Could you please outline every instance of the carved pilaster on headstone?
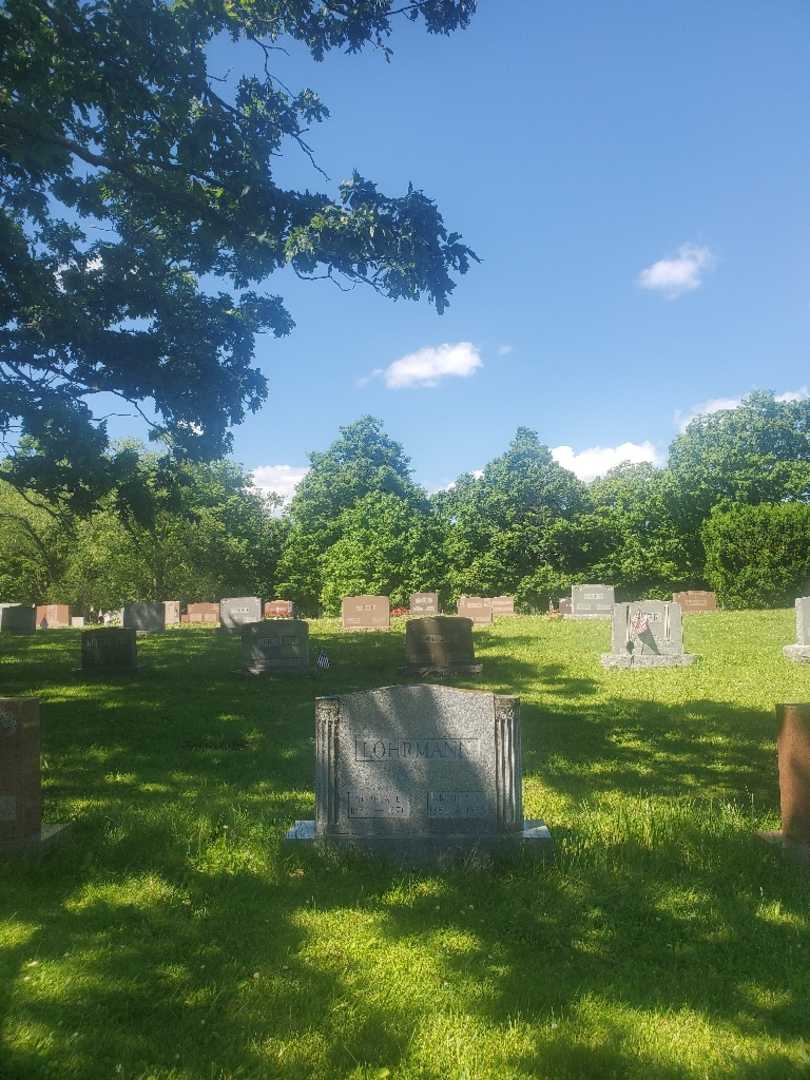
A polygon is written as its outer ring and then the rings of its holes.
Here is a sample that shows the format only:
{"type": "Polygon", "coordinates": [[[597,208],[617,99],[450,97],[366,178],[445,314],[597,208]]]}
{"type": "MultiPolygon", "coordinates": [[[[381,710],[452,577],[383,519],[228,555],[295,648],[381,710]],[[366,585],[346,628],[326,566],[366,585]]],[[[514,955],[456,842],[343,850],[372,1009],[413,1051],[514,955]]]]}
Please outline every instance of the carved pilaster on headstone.
{"type": "Polygon", "coordinates": [[[518,698],[509,696],[495,696],[496,785],[497,812],[499,828],[505,831],[519,830],[523,827],[521,739],[520,724],[520,703],[518,698]]]}
{"type": "Polygon", "coordinates": [[[338,812],[337,767],[339,743],[340,701],[336,698],[318,698],[316,702],[316,830],[320,832],[329,825],[333,825],[337,822],[338,812]]]}

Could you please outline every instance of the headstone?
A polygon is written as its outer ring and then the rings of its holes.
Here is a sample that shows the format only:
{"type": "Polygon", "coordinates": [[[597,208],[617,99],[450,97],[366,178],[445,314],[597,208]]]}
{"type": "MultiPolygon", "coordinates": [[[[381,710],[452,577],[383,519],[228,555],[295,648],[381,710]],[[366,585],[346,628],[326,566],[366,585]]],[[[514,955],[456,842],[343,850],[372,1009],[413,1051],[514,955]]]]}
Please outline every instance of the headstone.
{"type": "Polygon", "coordinates": [[[787,854],[804,863],[810,863],[810,703],[786,703],[775,706],[778,726],[777,745],[781,819],[781,830],[758,833],[759,838],[779,846],[787,854]]]}
{"type": "Polygon", "coordinates": [[[796,644],[783,646],[783,654],[790,660],[798,662],[810,662],[810,597],[796,598],[795,605],[796,637],[796,644]]]}
{"type": "Polygon", "coordinates": [[[571,613],[566,617],[575,618],[611,618],[614,602],[614,587],[605,585],[585,585],[572,585],[571,602],[571,613]]]}
{"type": "Polygon", "coordinates": [[[411,615],[439,615],[439,596],[438,592],[417,592],[410,595],[409,611],[411,615]]]}
{"type": "Polygon", "coordinates": [[[22,634],[33,634],[36,630],[36,608],[30,605],[3,603],[0,607],[0,631],[4,632],[22,634]]]}
{"type": "Polygon", "coordinates": [[[135,630],[141,632],[162,632],[165,628],[165,610],[163,602],[135,602],[124,605],[121,620],[123,628],[135,630]]]}
{"type": "Polygon", "coordinates": [[[180,602],[177,600],[164,601],[165,625],[177,625],[180,621],[180,602]]]}
{"type": "Polygon", "coordinates": [[[237,631],[244,625],[249,623],[260,622],[262,618],[262,603],[259,597],[236,597],[221,599],[219,607],[219,616],[222,630],[229,632],[237,631]]]}
{"type": "Polygon", "coordinates": [[[558,605],[558,610],[561,616],[570,616],[572,613],[572,602],[570,597],[566,597],[564,598],[560,598],[558,605]]]}
{"type": "Polygon", "coordinates": [[[294,617],[294,605],[293,601],[280,599],[266,601],[264,608],[264,616],[266,619],[275,618],[281,618],[290,619],[294,617]]]}
{"type": "Polygon", "coordinates": [[[137,671],[137,653],[136,630],[122,627],[103,627],[103,628],[84,630],[81,636],[81,671],[87,673],[124,673],[137,671]]]}
{"type": "Polygon", "coordinates": [[[682,623],[681,610],[678,604],[654,599],[614,605],[612,625],[612,653],[602,655],[602,666],[610,668],[666,667],[691,665],[696,658],[694,654],[686,654],[683,650],[682,623]]]}
{"type": "Polygon", "coordinates": [[[410,620],[406,625],[406,644],[407,670],[412,674],[425,675],[429,673],[450,674],[455,673],[478,674],[483,666],[475,663],[474,646],[471,620],[463,617],[437,615],[410,620]]]}
{"type": "Polygon", "coordinates": [[[309,627],[306,621],[295,619],[277,619],[244,625],[241,629],[241,651],[243,671],[251,674],[276,673],[306,673],[309,669],[309,627]]]}
{"type": "Polygon", "coordinates": [[[390,625],[390,609],[389,598],[384,596],[363,595],[342,598],[342,625],[343,629],[357,630],[362,629],[388,629],[390,625]]]}
{"type": "Polygon", "coordinates": [[[474,624],[481,625],[491,624],[493,620],[493,614],[492,609],[483,598],[479,597],[465,596],[461,596],[458,601],[457,606],[457,615],[470,619],[474,624]]]}
{"type": "Polygon", "coordinates": [[[62,629],[71,627],[70,605],[49,604],[47,605],[37,605],[36,610],[36,627],[40,629],[62,629]]]}
{"type": "Polygon", "coordinates": [[[42,808],[40,754],[40,726],[39,703],[36,698],[0,698],[0,855],[36,851],[53,840],[64,830],[65,826],[42,825],[42,808]]]}
{"type": "Polygon", "coordinates": [[[85,616],[76,616],[75,617],[71,617],[70,626],[74,628],[83,628],[85,625],[85,616]]]}
{"type": "Polygon", "coordinates": [[[181,623],[198,624],[202,623],[211,624],[215,624],[219,623],[219,615],[220,611],[218,603],[192,603],[187,605],[186,613],[181,616],[181,623]]]}
{"type": "Polygon", "coordinates": [[[526,842],[548,857],[553,847],[549,831],[541,822],[524,823],[522,805],[521,747],[519,698],[425,684],[390,687],[339,696],[316,698],[316,821],[295,823],[286,840],[315,840],[330,845],[354,847],[395,859],[416,859],[488,849],[517,848],[526,842]]]}
{"type": "Polygon", "coordinates": [[[492,609],[493,616],[504,615],[515,615],[514,604],[514,597],[510,596],[497,596],[499,597],[483,598],[485,603],[492,609]]]}
{"type": "Polygon", "coordinates": [[[715,592],[698,590],[690,590],[681,592],[673,593],[672,601],[681,605],[682,614],[692,614],[708,612],[717,610],[717,600],[715,592]]]}

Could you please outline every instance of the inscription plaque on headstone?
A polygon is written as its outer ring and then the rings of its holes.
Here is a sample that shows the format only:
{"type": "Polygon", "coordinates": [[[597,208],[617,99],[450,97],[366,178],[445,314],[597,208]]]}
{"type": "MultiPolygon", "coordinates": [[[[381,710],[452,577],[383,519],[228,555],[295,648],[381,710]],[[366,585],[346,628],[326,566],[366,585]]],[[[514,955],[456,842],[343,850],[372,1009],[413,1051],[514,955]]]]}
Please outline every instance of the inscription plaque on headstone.
{"type": "Polygon", "coordinates": [[[515,615],[514,604],[514,597],[510,596],[498,596],[496,597],[489,597],[483,598],[485,604],[491,608],[494,616],[501,615],[515,615]]]}
{"type": "Polygon", "coordinates": [[[351,846],[395,858],[422,858],[480,848],[516,847],[528,841],[545,855],[551,854],[551,836],[543,823],[523,821],[519,698],[430,685],[390,687],[316,700],[316,821],[296,823],[287,840],[317,840],[329,844],[351,846]]]}
{"type": "Polygon", "coordinates": [[[783,653],[786,658],[798,662],[810,662],[810,597],[796,598],[795,606],[796,644],[783,646],[783,653]]]}
{"type": "Polygon", "coordinates": [[[601,656],[603,667],[629,668],[687,666],[693,663],[697,657],[683,652],[682,619],[679,604],[655,600],[645,600],[628,603],[619,603],[614,606],[612,625],[612,653],[601,656]]]}
{"type": "Polygon", "coordinates": [[[417,592],[410,595],[410,615],[439,615],[439,596],[438,592],[417,592]]]}
{"type": "Polygon", "coordinates": [[[124,605],[121,618],[123,628],[135,630],[141,632],[162,632],[165,628],[165,608],[163,602],[135,602],[124,605]]]}
{"type": "Polygon", "coordinates": [[[613,585],[572,585],[571,602],[571,613],[566,617],[573,618],[611,618],[615,597],[613,585]]]}
{"type": "Polygon", "coordinates": [[[245,625],[241,629],[241,650],[243,671],[251,674],[274,673],[306,673],[309,668],[309,627],[306,621],[295,619],[275,619],[245,625]]]}
{"type": "Polygon", "coordinates": [[[215,624],[219,623],[219,603],[191,603],[187,605],[186,614],[180,615],[181,623],[190,624],[215,624]]]}
{"type": "Polygon", "coordinates": [[[430,672],[444,674],[459,673],[478,674],[481,670],[481,664],[475,663],[474,646],[471,620],[463,616],[427,616],[409,621],[406,625],[406,643],[407,669],[410,673],[424,675],[430,672]]]}
{"type": "Polygon", "coordinates": [[[22,634],[33,634],[36,630],[36,611],[35,606],[10,603],[2,603],[0,607],[0,631],[4,632],[22,634]]]}
{"type": "Polygon", "coordinates": [[[390,625],[390,607],[389,598],[384,596],[363,595],[342,598],[342,629],[388,629],[390,625]]]}
{"type": "Polygon", "coordinates": [[[137,651],[136,632],[133,628],[113,627],[103,627],[95,629],[83,630],[81,637],[81,671],[87,673],[129,673],[137,670],[137,651]]]}
{"type": "Polygon", "coordinates": [[[717,600],[715,592],[698,590],[691,590],[673,593],[672,601],[680,605],[683,614],[703,613],[717,610],[717,600]]]}
{"type": "Polygon", "coordinates": [[[71,627],[70,605],[48,604],[36,606],[36,627],[40,629],[62,629],[71,627]]]}
{"type": "Polygon", "coordinates": [[[165,625],[176,625],[180,623],[180,602],[176,600],[163,601],[164,606],[165,620],[165,625]]]}
{"type": "Polygon", "coordinates": [[[266,619],[275,618],[294,618],[294,605],[293,601],[281,599],[266,601],[264,608],[264,616],[266,619]]]}
{"type": "Polygon", "coordinates": [[[220,602],[220,619],[221,629],[228,632],[237,631],[245,624],[262,621],[262,603],[259,597],[236,597],[234,598],[223,598],[220,602]]]}
{"type": "Polygon", "coordinates": [[[466,596],[460,596],[457,605],[457,611],[458,615],[469,619],[476,625],[487,625],[492,623],[493,619],[493,613],[492,608],[482,597],[466,596]]]}

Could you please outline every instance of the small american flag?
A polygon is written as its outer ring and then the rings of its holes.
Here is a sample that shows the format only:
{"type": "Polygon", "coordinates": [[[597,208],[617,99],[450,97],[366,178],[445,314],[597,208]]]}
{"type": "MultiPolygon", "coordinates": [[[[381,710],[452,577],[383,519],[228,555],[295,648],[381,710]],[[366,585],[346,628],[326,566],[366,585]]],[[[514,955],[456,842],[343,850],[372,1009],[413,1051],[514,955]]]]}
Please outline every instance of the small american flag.
{"type": "Polygon", "coordinates": [[[630,628],[633,635],[637,637],[649,630],[649,620],[647,614],[641,610],[637,610],[632,615],[630,623],[630,628]]]}
{"type": "Polygon", "coordinates": [[[326,670],[330,668],[330,662],[326,652],[323,648],[319,653],[316,662],[317,667],[322,670],[326,670]]]}

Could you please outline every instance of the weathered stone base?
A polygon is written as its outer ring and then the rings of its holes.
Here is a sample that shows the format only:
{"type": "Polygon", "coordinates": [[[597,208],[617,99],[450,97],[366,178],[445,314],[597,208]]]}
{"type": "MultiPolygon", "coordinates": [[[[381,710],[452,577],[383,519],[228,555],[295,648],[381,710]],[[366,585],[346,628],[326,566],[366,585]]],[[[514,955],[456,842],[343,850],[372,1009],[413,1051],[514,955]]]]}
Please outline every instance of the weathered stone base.
{"type": "Polygon", "coordinates": [[[446,667],[432,666],[406,665],[400,669],[401,673],[421,678],[432,676],[468,675],[473,676],[481,674],[483,667],[482,662],[472,664],[465,664],[451,665],[446,667]]]}
{"type": "Polygon", "coordinates": [[[596,620],[611,620],[613,616],[609,613],[602,614],[562,614],[562,618],[566,620],[585,620],[589,621],[596,620]]]}
{"type": "Polygon", "coordinates": [[[806,843],[792,839],[780,831],[763,831],[755,834],[758,839],[772,846],[780,849],[787,856],[797,862],[804,864],[810,864],[810,843],[806,843]]]}
{"type": "Polygon", "coordinates": [[[7,841],[0,841],[0,858],[7,856],[21,856],[40,857],[60,842],[71,827],[72,823],[64,824],[43,824],[40,833],[27,838],[7,841]]]}
{"type": "Polygon", "coordinates": [[[810,662],[810,646],[796,644],[783,647],[783,655],[788,659],[794,662],[810,662]]]}
{"type": "Polygon", "coordinates": [[[371,856],[378,856],[396,862],[425,862],[465,859],[478,853],[489,856],[516,854],[526,852],[548,864],[554,863],[555,845],[549,829],[541,820],[526,821],[522,832],[475,838],[468,836],[419,836],[404,838],[376,837],[316,838],[314,820],[301,820],[296,822],[284,837],[284,845],[288,850],[304,847],[351,851],[371,856]]]}
{"type": "Polygon", "coordinates": [[[627,654],[602,654],[601,663],[604,668],[627,669],[682,667],[690,666],[697,658],[696,654],[684,654],[677,655],[664,655],[650,654],[638,656],[627,654]]]}

